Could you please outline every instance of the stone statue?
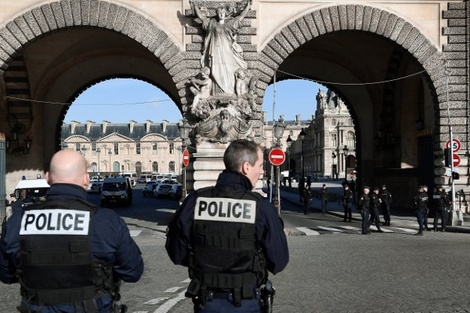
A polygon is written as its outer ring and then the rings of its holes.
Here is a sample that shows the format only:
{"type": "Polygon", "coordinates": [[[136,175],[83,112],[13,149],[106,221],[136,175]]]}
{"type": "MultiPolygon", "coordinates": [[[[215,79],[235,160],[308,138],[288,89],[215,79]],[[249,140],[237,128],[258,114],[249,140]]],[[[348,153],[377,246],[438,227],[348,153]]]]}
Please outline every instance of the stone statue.
{"type": "Polygon", "coordinates": [[[236,37],[242,21],[250,9],[250,3],[247,2],[244,8],[236,15],[236,9],[232,6],[227,6],[223,5],[217,8],[217,13],[216,18],[205,16],[200,7],[191,1],[193,10],[201,21],[205,34],[201,64],[210,68],[213,81],[212,95],[235,95],[235,71],[240,68],[247,70],[247,64],[243,58],[243,50],[236,42],[236,37]]]}
{"type": "Polygon", "coordinates": [[[317,103],[317,108],[318,110],[322,110],[326,109],[327,99],[327,94],[321,89],[319,89],[319,90],[316,97],[317,103]]]}
{"type": "Polygon", "coordinates": [[[193,93],[194,97],[191,107],[192,111],[196,109],[201,99],[206,99],[210,97],[212,86],[212,81],[210,77],[210,69],[207,67],[203,67],[197,76],[190,78],[188,82],[190,85],[190,91],[193,93]]]}

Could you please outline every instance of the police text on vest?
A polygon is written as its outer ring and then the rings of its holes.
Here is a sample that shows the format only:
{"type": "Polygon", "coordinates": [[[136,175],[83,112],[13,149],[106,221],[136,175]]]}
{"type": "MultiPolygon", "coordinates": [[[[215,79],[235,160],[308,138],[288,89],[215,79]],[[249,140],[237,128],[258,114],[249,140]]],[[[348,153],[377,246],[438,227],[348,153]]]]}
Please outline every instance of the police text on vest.
{"type": "Polygon", "coordinates": [[[204,220],[226,222],[234,222],[254,224],[256,216],[256,201],[251,200],[224,198],[216,198],[198,197],[196,201],[196,205],[194,219],[197,220],[204,220]]]}
{"type": "Polygon", "coordinates": [[[87,235],[89,230],[90,212],[77,210],[59,209],[44,209],[40,210],[26,210],[22,218],[21,225],[20,235],[87,235]]]}

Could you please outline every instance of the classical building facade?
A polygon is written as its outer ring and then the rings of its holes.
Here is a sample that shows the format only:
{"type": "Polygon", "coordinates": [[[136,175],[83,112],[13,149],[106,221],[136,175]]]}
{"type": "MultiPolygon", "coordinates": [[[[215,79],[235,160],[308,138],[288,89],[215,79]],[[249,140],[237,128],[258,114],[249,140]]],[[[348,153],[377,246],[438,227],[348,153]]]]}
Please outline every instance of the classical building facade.
{"type": "MultiPolygon", "coordinates": [[[[125,123],[113,123],[106,121],[99,123],[89,121],[82,123],[75,121],[62,125],[61,132],[62,149],[72,149],[83,154],[90,165],[89,171],[90,175],[117,175],[127,172],[139,174],[146,173],[181,174],[182,166],[182,141],[180,137],[178,124],[166,121],[158,122],[148,120],[143,123],[132,121],[125,123]]],[[[352,119],[343,101],[332,91],[326,92],[320,89],[316,98],[316,109],[310,120],[302,120],[299,114],[294,121],[285,120],[282,115],[276,123],[282,123],[285,128],[282,138],[278,142],[273,133],[273,122],[266,122],[263,126],[263,139],[262,146],[266,148],[266,155],[271,147],[278,146],[285,150],[287,160],[282,166],[282,170],[290,172],[292,177],[302,175],[302,171],[307,176],[331,177],[333,178],[344,177],[346,167],[350,170],[355,169],[355,134],[352,119]],[[299,140],[299,134],[303,129],[306,134],[304,141],[299,140]],[[288,141],[292,141],[289,148],[288,141]]],[[[269,162],[265,162],[266,172],[270,174],[269,162]]]]}

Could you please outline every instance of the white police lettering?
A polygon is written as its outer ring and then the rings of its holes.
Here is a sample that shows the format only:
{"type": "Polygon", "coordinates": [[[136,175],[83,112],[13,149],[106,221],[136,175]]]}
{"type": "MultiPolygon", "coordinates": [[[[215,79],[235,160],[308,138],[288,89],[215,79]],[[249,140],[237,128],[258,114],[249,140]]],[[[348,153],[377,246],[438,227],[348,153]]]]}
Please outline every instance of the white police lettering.
{"type": "Polygon", "coordinates": [[[87,235],[89,230],[90,212],[77,210],[57,209],[46,209],[42,210],[27,210],[23,216],[21,224],[20,235],[87,235]]]}
{"type": "Polygon", "coordinates": [[[198,197],[196,203],[196,207],[194,219],[197,220],[202,220],[226,222],[237,222],[253,224],[255,223],[256,213],[256,201],[251,200],[224,198],[214,198],[198,197]]]}

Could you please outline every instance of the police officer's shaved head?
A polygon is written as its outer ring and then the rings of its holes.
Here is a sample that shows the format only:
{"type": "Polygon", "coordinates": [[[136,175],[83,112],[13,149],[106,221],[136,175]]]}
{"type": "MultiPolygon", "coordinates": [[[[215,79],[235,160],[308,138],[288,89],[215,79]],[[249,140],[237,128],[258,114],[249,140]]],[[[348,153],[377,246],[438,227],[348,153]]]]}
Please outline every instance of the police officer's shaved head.
{"type": "Polygon", "coordinates": [[[87,172],[88,166],[86,159],[78,152],[71,150],[62,150],[53,155],[50,164],[50,168],[46,175],[47,180],[50,185],[54,184],[63,183],[78,185],[87,188],[89,181],[89,176],[87,172]]]}
{"type": "Polygon", "coordinates": [[[223,158],[226,169],[232,171],[238,172],[244,163],[247,162],[252,165],[254,165],[258,158],[258,151],[261,150],[261,147],[252,141],[242,139],[231,142],[231,143],[226,150],[223,158]]]}

